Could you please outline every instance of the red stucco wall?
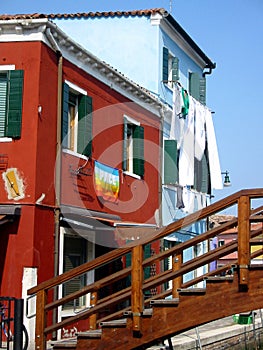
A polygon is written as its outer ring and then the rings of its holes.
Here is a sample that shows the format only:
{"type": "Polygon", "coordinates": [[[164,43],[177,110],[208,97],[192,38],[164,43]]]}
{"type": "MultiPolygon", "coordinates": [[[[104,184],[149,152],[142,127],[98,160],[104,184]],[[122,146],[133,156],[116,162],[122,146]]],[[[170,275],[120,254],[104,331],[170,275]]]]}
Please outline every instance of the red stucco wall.
{"type": "MultiPolygon", "coordinates": [[[[21,219],[13,224],[0,225],[1,242],[0,247],[0,294],[21,297],[23,267],[38,267],[38,283],[52,277],[54,270],[54,208],[55,202],[54,175],[56,156],[57,95],[58,63],[56,54],[46,46],[38,42],[16,42],[14,43],[1,43],[0,64],[9,65],[14,64],[17,69],[24,69],[24,81],[22,127],[21,139],[0,143],[0,154],[7,154],[7,168],[16,168],[20,175],[24,185],[24,198],[17,201],[8,199],[1,175],[0,182],[0,205],[11,204],[22,205],[21,219]],[[41,195],[43,201],[35,205],[41,195]],[[38,106],[42,106],[39,114],[38,106]]],[[[93,100],[93,134],[94,134],[92,159],[88,161],[87,168],[91,171],[90,176],[75,177],[69,170],[69,165],[76,167],[83,164],[84,160],[80,160],[76,157],[62,153],[63,166],[61,187],[62,191],[62,203],[119,215],[125,221],[132,221],[142,223],[149,222],[154,223],[154,212],[158,209],[159,129],[159,118],[132,103],[109,87],[64,60],[63,67],[63,80],[67,80],[86,90],[93,100]],[[94,159],[121,170],[122,155],[123,117],[124,113],[140,122],[145,131],[145,176],[140,180],[120,172],[120,191],[118,200],[114,203],[102,202],[98,200],[94,188],[93,179],[94,159]]]]}
{"type": "Polygon", "coordinates": [[[0,225],[1,242],[0,247],[0,271],[1,287],[0,294],[10,296],[21,297],[23,271],[23,267],[39,267],[39,281],[44,280],[52,276],[53,272],[54,214],[53,210],[54,200],[54,169],[56,150],[56,98],[57,90],[56,57],[46,46],[36,42],[19,42],[15,43],[1,43],[0,65],[15,65],[15,69],[24,69],[23,101],[22,124],[21,138],[7,142],[0,143],[0,154],[7,155],[7,169],[15,168],[23,182],[24,188],[24,198],[17,200],[8,199],[3,180],[2,174],[6,169],[2,169],[0,183],[0,205],[10,204],[21,205],[22,209],[20,219],[13,224],[0,225]],[[36,200],[45,192],[45,208],[35,207],[36,200]],[[42,105],[42,114],[38,113],[38,105],[42,105]]]}
{"type": "Polygon", "coordinates": [[[64,79],[68,80],[88,92],[88,95],[92,97],[93,103],[93,134],[92,157],[89,161],[84,169],[90,173],[90,176],[78,176],[74,175],[69,171],[70,167],[75,170],[86,162],[68,154],[63,153],[62,200],[62,204],[69,204],[120,215],[123,220],[143,223],[148,222],[154,223],[154,213],[158,206],[158,200],[159,152],[159,118],[133,103],[92,77],[77,68],[73,68],[71,64],[66,62],[64,66],[64,79]],[[145,176],[141,180],[122,173],[123,131],[123,122],[124,114],[136,120],[144,127],[145,147],[145,176]],[[118,200],[114,203],[100,201],[96,195],[93,182],[94,181],[93,174],[95,160],[120,170],[120,190],[118,200]]]}

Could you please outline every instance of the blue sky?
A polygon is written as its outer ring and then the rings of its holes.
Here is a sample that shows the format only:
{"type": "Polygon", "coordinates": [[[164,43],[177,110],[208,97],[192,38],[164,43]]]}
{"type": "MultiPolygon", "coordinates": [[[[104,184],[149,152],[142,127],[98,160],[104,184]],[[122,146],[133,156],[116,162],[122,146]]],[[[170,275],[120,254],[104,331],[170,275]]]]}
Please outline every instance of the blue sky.
{"type": "Polygon", "coordinates": [[[215,112],[214,119],[222,171],[229,170],[232,186],[215,193],[217,199],[245,188],[263,187],[263,163],[262,159],[263,147],[263,51],[262,43],[263,33],[263,0],[139,0],[112,1],[108,0],[63,0],[51,1],[19,0],[5,1],[1,0],[0,9],[1,14],[32,13],[55,13],[124,10],[145,9],[159,7],[163,7],[169,10],[171,5],[172,15],[196,42],[212,61],[216,62],[217,67],[207,81],[207,104],[215,112]]]}

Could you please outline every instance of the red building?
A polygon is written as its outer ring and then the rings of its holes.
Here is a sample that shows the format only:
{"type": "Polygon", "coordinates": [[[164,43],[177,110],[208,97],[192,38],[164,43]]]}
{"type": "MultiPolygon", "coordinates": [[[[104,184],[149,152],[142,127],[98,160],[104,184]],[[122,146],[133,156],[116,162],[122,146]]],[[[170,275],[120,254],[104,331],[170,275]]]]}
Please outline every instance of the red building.
{"type": "MultiPolygon", "coordinates": [[[[130,239],[136,239],[142,227],[157,227],[160,190],[160,152],[162,105],[158,99],[111,67],[80,47],[56,26],[44,19],[9,18],[1,21],[0,52],[0,226],[1,235],[0,256],[0,296],[26,297],[26,290],[33,285],[100,255],[130,239]],[[121,227],[135,228],[127,237],[121,227]]],[[[96,274],[91,274],[63,288],[59,293],[64,293],[96,279],[96,274]]],[[[77,307],[87,306],[90,300],[77,300],[77,307]]],[[[60,316],[72,312],[72,305],[66,310],[62,310],[60,316]]],[[[115,265],[116,270],[123,267],[115,265]]]]}

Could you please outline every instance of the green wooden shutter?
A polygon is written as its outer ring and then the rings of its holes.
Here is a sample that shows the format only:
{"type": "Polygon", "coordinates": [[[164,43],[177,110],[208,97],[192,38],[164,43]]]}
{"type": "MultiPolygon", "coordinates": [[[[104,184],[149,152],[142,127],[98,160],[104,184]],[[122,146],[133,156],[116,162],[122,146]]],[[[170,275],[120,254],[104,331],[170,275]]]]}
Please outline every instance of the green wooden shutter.
{"type": "Polygon", "coordinates": [[[128,126],[128,122],[126,117],[124,117],[123,130],[123,156],[122,169],[125,171],[127,171],[128,162],[127,161],[127,145],[128,141],[127,136],[128,126]]]}
{"type": "MultiPolygon", "coordinates": [[[[126,266],[124,267],[130,267],[131,265],[131,261],[132,257],[131,253],[129,253],[125,255],[126,262],[126,266]]],[[[131,275],[128,275],[126,278],[126,287],[132,286],[131,285],[131,275]]],[[[131,241],[127,240],[126,243],[128,243],[131,241]]]]}
{"type": "Polygon", "coordinates": [[[178,156],[177,149],[177,141],[175,140],[165,140],[164,143],[164,183],[167,184],[174,184],[179,181],[178,180],[178,175],[177,156],[178,156]]]}
{"type": "Polygon", "coordinates": [[[203,193],[209,193],[209,169],[208,158],[206,152],[205,152],[201,160],[202,175],[201,182],[201,187],[200,191],[203,193]]]}
{"type": "MultiPolygon", "coordinates": [[[[63,267],[63,272],[67,272],[76,267],[77,267],[85,262],[86,250],[86,241],[81,238],[74,238],[65,236],[64,246],[63,267]]],[[[86,285],[86,275],[83,275],[76,277],[67,282],[63,284],[63,296],[65,296],[77,291],[78,291],[86,285]]],[[[63,306],[64,309],[73,307],[74,301],[71,301],[63,306]]],[[[84,298],[80,298],[75,300],[75,306],[81,306],[80,301],[84,298]]]]}
{"type": "Polygon", "coordinates": [[[68,137],[69,137],[68,132],[68,119],[69,101],[69,86],[65,83],[63,83],[63,94],[62,113],[62,128],[61,132],[62,140],[62,146],[66,148],[69,146],[68,137]]]}
{"type": "Polygon", "coordinates": [[[190,95],[199,101],[200,99],[200,78],[198,73],[190,73],[189,80],[189,91],[190,95]]]}
{"type": "Polygon", "coordinates": [[[87,156],[91,156],[92,152],[92,98],[88,96],[83,95],[79,95],[78,114],[78,137],[77,152],[83,154],[87,156]]]}
{"type": "Polygon", "coordinates": [[[168,80],[168,74],[169,76],[168,68],[169,52],[167,48],[165,47],[163,47],[163,78],[162,78],[164,82],[167,82],[168,80]]]}
{"type": "Polygon", "coordinates": [[[179,81],[179,59],[176,57],[174,57],[172,63],[172,81],[174,82],[179,81]]]}
{"type": "MultiPolygon", "coordinates": [[[[151,244],[148,244],[144,246],[144,260],[151,257],[151,244]]],[[[148,266],[144,268],[144,279],[146,279],[150,278],[151,272],[151,266],[148,266]]]]}
{"type": "Polygon", "coordinates": [[[133,172],[139,176],[143,176],[144,174],[144,128],[141,126],[135,126],[134,128],[133,153],[133,172]]]}
{"type": "Polygon", "coordinates": [[[17,138],[21,137],[22,110],[22,100],[23,88],[24,70],[14,70],[9,72],[9,80],[8,103],[7,115],[6,132],[7,137],[17,138]]]}
{"type": "Polygon", "coordinates": [[[200,79],[200,94],[199,101],[204,105],[206,105],[206,78],[204,77],[200,79]]]}
{"type": "MultiPolygon", "coordinates": [[[[164,271],[167,271],[169,268],[169,258],[165,258],[163,261],[163,267],[164,271]]],[[[163,241],[163,246],[164,250],[168,250],[169,249],[171,245],[170,242],[165,239],[163,241]]],[[[166,282],[164,284],[164,289],[167,290],[169,286],[169,284],[170,283],[166,282]]]]}
{"type": "Polygon", "coordinates": [[[193,97],[205,105],[206,103],[206,78],[204,77],[200,78],[199,74],[197,73],[190,73],[189,80],[189,91],[192,97],[193,97]]]}
{"type": "Polygon", "coordinates": [[[5,136],[6,124],[6,113],[7,107],[6,109],[7,103],[7,74],[5,73],[1,73],[0,76],[0,137],[4,137],[5,136]]]}
{"type": "Polygon", "coordinates": [[[209,193],[210,191],[209,169],[208,159],[207,156],[206,151],[200,161],[195,158],[194,173],[195,173],[194,178],[194,188],[199,192],[205,193],[209,193]]]}

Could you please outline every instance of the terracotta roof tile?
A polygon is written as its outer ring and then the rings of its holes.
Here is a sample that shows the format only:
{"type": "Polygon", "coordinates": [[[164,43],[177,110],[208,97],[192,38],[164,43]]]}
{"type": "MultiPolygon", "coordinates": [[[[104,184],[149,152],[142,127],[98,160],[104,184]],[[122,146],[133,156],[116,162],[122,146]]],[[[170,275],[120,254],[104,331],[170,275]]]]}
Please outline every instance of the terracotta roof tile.
{"type": "Polygon", "coordinates": [[[35,13],[33,14],[20,14],[10,15],[6,14],[0,15],[0,20],[5,20],[22,19],[33,19],[48,18],[48,16],[44,14],[41,14],[35,13]]]}
{"type": "Polygon", "coordinates": [[[105,17],[138,16],[149,16],[156,13],[165,14],[168,12],[163,8],[155,8],[153,9],[138,10],[126,11],[120,11],[98,12],[94,12],[72,13],[61,13],[41,14],[37,13],[29,14],[17,14],[13,15],[5,14],[0,15],[0,20],[24,19],[34,19],[45,18],[56,19],[54,18],[63,19],[74,19],[74,18],[105,17]]]}

